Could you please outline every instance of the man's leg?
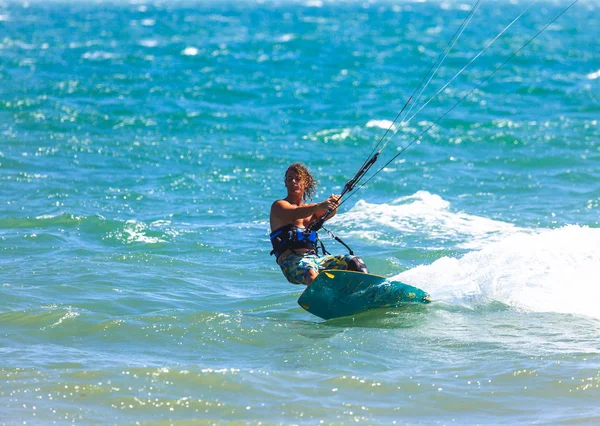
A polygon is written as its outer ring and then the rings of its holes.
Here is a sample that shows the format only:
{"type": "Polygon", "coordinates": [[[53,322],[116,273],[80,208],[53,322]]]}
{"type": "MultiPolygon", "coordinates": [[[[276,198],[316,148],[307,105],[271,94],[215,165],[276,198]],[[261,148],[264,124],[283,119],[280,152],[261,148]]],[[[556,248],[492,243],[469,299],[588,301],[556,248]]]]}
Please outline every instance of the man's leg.
{"type": "Polygon", "coordinates": [[[312,269],[308,269],[305,276],[305,283],[308,287],[311,284],[318,275],[318,271],[315,271],[317,270],[310,268],[312,269]]]}

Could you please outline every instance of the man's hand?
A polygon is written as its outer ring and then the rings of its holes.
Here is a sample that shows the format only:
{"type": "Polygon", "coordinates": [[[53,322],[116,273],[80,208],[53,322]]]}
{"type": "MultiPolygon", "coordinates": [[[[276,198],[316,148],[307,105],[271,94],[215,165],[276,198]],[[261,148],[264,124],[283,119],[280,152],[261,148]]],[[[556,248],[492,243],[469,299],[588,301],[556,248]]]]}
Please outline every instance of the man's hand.
{"type": "Polygon", "coordinates": [[[319,204],[319,208],[323,210],[328,210],[332,211],[332,212],[336,210],[338,206],[340,197],[339,195],[332,194],[329,198],[319,204]]]}

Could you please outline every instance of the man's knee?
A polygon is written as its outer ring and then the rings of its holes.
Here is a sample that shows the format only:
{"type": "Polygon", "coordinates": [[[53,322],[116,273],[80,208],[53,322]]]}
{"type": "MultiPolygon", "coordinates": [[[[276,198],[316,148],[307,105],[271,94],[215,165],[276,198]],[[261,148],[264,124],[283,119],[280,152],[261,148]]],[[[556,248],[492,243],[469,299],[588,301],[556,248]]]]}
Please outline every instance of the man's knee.
{"type": "Polygon", "coordinates": [[[312,269],[310,269],[306,272],[305,277],[305,283],[307,286],[311,284],[317,276],[318,274],[318,272],[312,269]]]}
{"type": "Polygon", "coordinates": [[[366,264],[359,257],[355,256],[348,263],[348,265],[347,270],[351,271],[355,271],[364,273],[368,273],[368,270],[366,264]]]}

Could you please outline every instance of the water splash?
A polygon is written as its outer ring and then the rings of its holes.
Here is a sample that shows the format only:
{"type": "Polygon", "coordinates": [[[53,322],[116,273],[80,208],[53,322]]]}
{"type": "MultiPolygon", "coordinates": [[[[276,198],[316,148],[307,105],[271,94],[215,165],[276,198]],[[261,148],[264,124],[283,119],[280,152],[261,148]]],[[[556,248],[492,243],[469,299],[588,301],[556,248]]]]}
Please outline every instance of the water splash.
{"type": "Polygon", "coordinates": [[[499,302],[518,309],[537,312],[568,313],[600,317],[600,312],[597,307],[597,300],[600,295],[597,279],[600,274],[600,229],[571,225],[556,229],[544,229],[508,236],[500,241],[490,243],[480,250],[469,253],[460,258],[444,257],[429,265],[420,266],[393,277],[403,282],[422,288],[430,293],[435,300],[458,305],[476,307],[479,303],[499,302]]]}
{"type": "Polygon", "coordinates": [[[399,198],[389,203],[373,204],[360,200],[349,212],[339,215],[332,223],[336,220],[344,223],[345,228],[360,230],[352,232],[365,239],[370,240],[377,244],[392,246],[402,245],[404,239],[408,236],[417,236],[423,240],[423,244],[429,249],[447,246],[449,241],[454,241],[456,249],[481,249],[491,241],[498,241],[507,236],[527,232],[527,231],[512,224],[462,212],[456,212],[451,209],[450,203],[439,196],[425,191],[419,191],[412,195],[399,198]]]}

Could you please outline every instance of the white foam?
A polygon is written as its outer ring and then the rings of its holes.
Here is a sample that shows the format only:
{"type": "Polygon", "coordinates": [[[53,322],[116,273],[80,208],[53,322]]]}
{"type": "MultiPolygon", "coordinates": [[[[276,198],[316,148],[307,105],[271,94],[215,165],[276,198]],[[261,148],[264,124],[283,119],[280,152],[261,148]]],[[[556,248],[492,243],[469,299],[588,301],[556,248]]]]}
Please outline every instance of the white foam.
{"type": "Polygon", "coordinates": [[[587,76],[588,79],[595,79],[600,78],[600,70],[597,71],[589,74],[587,76]]]}
{"type": "Polygon", "coordinates": [[[144,40],[140,40],[139,44],[144,47],[155,47],[158,45],[158,41],[154,39],[142,39],[144,40]]]}
{"type": "Polygon", "coordinates": [[[181,53],[185,56],[194,56],[198,55],[199,51],[197,48],[193,47],[189,46],[191,47],[186,47],[181,53]]]}
{"type": "Polygon", "coordinates": [[[114,53],[103,51],[95,51],[91,52],[87,52],[82,55],[82,58],[85,59],[96,61],[104,60],[108,60],[117,58],[117,55],[114,53]]]}
{"type": "Polygon", "coordinates": [[[352,135],[352,129],[348,128],[341,129],[328,129],[322,130],[317,132],[312,135],[304,136],[305,139],[317,140],[322,139],[326,143],[333,141],[342,141],[348,138],[352,135]]]}
{"type": "Polygon", "coordinates": [[[284,34],[277,38],[277,41],[282,42],[288,42],[293,40],[298,37],[294,34],[284,34]]]}
{"type": "Polygon", "coordinates": [[[429,291],[434,300],[467,306],[475,302],[496,301],[520,309],[537,312],[569,313],[600,317],[597,299],[600,294],[598,282],[600,275],[600,229],[571,225],[559,229],[534,231],[509,236],[499,241],[488,244],[481,250],[469,253],[460,258],[442,258],[429,265],[423,265],[400,274],[393,278],[429,291]]]}
{"type": "Polygon", "coordinates": [[[370,128],[374,127],[379,128],[386,130],[390,129],[391,130],[395,132],[397,129],[395,125],[394,125],[392,121],[383,119],[385,120],[371,120],[367,122],[366,127],[370,128]]]}
{"type": "Polygon", "coordinates": [[[432,249],[447,246],[448,240],[455,240],[457,249],[478,249],[483,247],[491,241],[497,241],[508,236],[526,231],[511,224],[452,210],[449,202],[434,194],[424,191],[420,191],[412,195],[399,198],[390,203],[378,204],[372,204],[361,200],[349,211],[336,217],[331,221],[341,221],[346,229],[355,229],[350,233],[378,244],[395,246],[402,245],[405,237],[416,236],[422,239],[421,247],[432,249]]]}
{"type": "Polygon", "coordinates": [[[116,238],[128,244],[135,243],[158,244],[168,242],[159,236],[153,236],[148,234],[151,232],[146,224],[138,222],[134,220],[128,220],[121,231],[112,232],[108,234],[108,238],[116,238]]]}
{"type": "Polygon", "coordinates": [[[319,8],[323,7],[323,1],[319,0],[309,0],[306,2],[306,6],[308,7],[312,7],[319,8]]]}

